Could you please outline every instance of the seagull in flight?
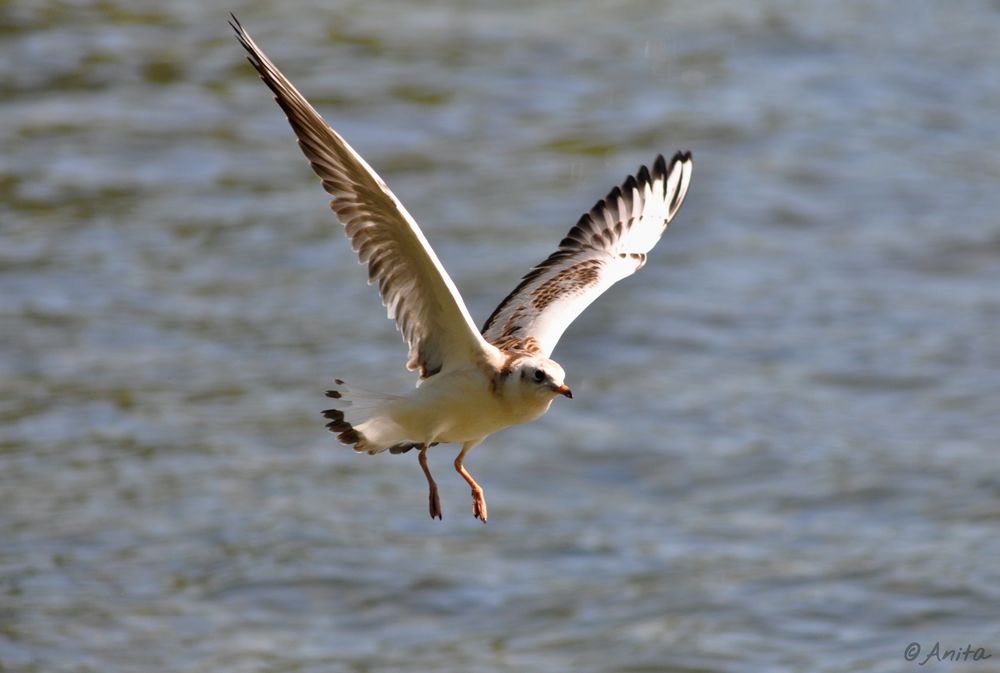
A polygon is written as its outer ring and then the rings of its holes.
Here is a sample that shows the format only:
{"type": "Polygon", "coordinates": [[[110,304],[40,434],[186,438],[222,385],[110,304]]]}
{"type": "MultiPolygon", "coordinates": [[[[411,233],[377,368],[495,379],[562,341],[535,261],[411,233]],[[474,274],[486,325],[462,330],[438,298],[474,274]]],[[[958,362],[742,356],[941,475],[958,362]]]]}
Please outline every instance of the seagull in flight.
{"type": "Polygon", "coordinates": [[[668,161],[658,155],[650,170],[643,166],[580,218],[552,254],[530,270],[487,319],[482,330],[477,330],[462,297],[414,219],[373,169],[322,117],[261,50],[234,15],[230,23],[253,65],[286,115],[304,155],[332,198],[331,205],[360,261],[367,266],[369,284],[377,284],[383,302],[409,348],[407,369],[420,372],[416,389],[402,396],[377,393],[338,380],[326,394],[336,406],[323,412],[329,430],[357,452],[398,454],[415,449],[429,487],[430,518],[443,518],[438,490],[427,463],[427,448],[444,443],[462,444],[453,466],[471,488],[474,516],[486,524],[487,508],[483,490],[462,463],[471,449],[498,430],[531,421],[546,413],[556,396],[573,397],[561,365],[549,358],[564,331],[582,311],[611,286],[639,270],[680,207],[689,187],[693,164],[690,152],[678,152],[668,161]]]}

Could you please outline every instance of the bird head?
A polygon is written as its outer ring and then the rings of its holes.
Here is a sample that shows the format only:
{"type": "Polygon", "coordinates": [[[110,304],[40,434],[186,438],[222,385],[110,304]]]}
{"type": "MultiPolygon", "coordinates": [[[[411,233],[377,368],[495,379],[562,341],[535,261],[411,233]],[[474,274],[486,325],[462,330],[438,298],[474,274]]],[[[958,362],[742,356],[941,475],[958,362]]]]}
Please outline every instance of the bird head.
{"type": "Polygon", "coordinates": [[[564,384],[565,372],[559,364],[549,358],[531,356],[522,358],[515,363],[511,371],[511,379],[516,385],[529,394],[542,397],[550,401],[556,395],[562,395],[568,398],[572,399],[572,391],[564,384]]]}

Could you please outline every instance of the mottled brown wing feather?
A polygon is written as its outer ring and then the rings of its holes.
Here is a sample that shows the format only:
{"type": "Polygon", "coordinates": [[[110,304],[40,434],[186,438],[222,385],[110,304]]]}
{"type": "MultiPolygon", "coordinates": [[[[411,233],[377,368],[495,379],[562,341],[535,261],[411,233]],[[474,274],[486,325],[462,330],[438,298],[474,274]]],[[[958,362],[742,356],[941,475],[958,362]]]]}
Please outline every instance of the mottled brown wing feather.
{"type": "Polygon", "coordinates": [[[647,254],[655,245],[683,202],[690,183],[693,164],[690,152],[677,152],[668,165],[663,156],[658,156],[651,172],[643,165],[635,176],[630,176],[583,216],[560,243],[558,249],[524,276],[520,283],[499,305],[485,323],[482,332],[486,339],[499,347],[518,348],[549,356],[564,331],[585,308],[616,282],[638,271],[645,263],[647,254]]]}
{"type": "Polygon", "coordinates": [[[250,55],[248,59],[274,94],[297,137],[300,146],[326,191],[333,196],[331,207],[341,222],[361,263],[367,264],[369,283],[377,283],[390,319],[394,319],[409,347],[408,369],[419,369],[421,378],[429,377],[440,371],[499,356],[478,332],[458,291],[415,222],[384,182],[338,133],[332,129],[259,48],[234,16],[231,23],[242,45],[250,55]]]}

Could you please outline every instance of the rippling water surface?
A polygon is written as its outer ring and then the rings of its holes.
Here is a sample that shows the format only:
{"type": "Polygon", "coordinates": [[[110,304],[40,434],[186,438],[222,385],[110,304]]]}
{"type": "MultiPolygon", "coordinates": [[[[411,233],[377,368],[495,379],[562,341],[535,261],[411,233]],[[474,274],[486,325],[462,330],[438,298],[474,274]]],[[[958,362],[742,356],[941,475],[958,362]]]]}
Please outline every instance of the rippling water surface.
{"type": "Polygon", "coordinates": [[[1000,145],[1000,9],[991,2],[506,3],[13,1],[0,10],[0,671],[63,672],[232,671],[701,672],[917,670],[902,657],[907,644],[986,647],[993,660],[940,664],[939,670],[993,671],[1000,660],[1000,145]],[[336,445],[322,427],[323,390],[331,378],[365,379],[374,389],[405,390],[404,348],[349,250],[277,107],[245,61],[224,20],[234,10],[270,55],[387,180],[422,225],[479,321],[597,198],[659,152],[691,148],[697,162],[689,201],[642,273],[616,287],[574,325],[556,350],[576,394],[538,422],[492,436],[467,462],[487,488],[492,519],[486,528],[472,518],[467,489],[450,468],[450,446],[430,456],[443,490],[444,522],[427,519],[425,484],[413,455],[368,458],[336,445]]]}

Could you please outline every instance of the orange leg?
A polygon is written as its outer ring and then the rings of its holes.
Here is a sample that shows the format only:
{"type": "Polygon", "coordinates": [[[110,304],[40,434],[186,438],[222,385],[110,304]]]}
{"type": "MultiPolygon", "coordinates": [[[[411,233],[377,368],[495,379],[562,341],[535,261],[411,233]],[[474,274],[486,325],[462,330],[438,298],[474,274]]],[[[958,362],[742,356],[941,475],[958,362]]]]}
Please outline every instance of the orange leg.
{"type": "Polygon", "coordinates": [[[464,467],[463,460],[465,456],[480,441],[472,441],[464,443],[461,451],[454,461],[454,465],[456,470],[470,486],[472,491],[473,505],[473,514],[485,524],[487,521],[487,508],[483,490],[464,467]]]}
{"type": "Polygon", "coordinates": [[[430,472],[426,457],[427,445],[422,445],[419,454],[418,459],[429,485],[429,510],[431,519],[442,519],[442,514],[437,486],[430,472]]]}

